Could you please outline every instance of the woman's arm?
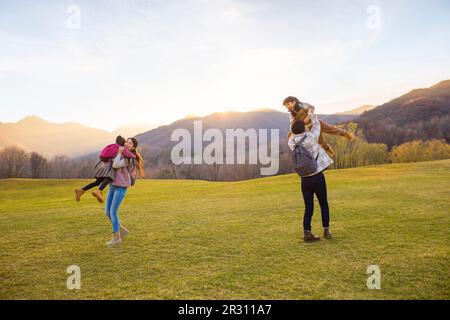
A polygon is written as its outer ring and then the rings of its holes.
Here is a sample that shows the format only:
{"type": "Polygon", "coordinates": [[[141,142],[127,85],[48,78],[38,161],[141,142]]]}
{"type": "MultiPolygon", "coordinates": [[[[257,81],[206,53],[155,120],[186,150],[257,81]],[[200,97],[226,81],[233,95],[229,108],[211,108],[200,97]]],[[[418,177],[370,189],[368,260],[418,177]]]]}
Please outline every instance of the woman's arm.
{"type": "Polygon", "coordinates": [[[115,158],[112,165],[113,169],[117,169],[125,167],[128,165],[125,158],[120,154],[118,154],[115,158]]]}

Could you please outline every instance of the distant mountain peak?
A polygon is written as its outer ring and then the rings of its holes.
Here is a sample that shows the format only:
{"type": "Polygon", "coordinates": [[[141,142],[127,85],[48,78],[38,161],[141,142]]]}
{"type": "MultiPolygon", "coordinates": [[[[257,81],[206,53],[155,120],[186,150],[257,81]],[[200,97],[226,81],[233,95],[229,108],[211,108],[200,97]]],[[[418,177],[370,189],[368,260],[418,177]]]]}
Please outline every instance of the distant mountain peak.
{"type": "Polygon", "coordinates": [[[24,118],[18,121],[17,120],[17,124],[37,124],[48,123],[47,121],[37,116],[33,115],[29,116],[27,116],[24,118]]]}
{"type": "Polygon", "coordinates": [[[191,119],[200,118],[200,116],[198,115],[193,114],[189,114],[185,116],[184,119],[191,119]]]}

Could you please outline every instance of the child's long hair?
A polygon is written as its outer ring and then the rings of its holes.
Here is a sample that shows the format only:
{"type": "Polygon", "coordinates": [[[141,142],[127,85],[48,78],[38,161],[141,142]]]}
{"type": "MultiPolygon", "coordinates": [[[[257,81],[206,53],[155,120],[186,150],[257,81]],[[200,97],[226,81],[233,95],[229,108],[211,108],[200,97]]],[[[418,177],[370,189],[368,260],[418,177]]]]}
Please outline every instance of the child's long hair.
{"type": "Polygon", "coordinates": [[[137,156],[138,166],[139,176],[142,177],[144,176],[143,163],[143,159],[137,147],[138,147],[138,143],[137,139],[133,137],[129,139],[132,140],[134,149],[131,151],[137,156]]]}

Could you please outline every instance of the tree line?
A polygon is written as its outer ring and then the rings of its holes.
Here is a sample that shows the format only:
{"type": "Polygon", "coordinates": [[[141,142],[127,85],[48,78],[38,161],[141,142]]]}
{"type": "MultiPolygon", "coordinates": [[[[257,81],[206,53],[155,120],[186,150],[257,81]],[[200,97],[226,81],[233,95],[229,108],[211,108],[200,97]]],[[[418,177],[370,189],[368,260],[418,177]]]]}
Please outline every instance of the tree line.
{"type": "MultiPolygon", "coordinates": [[[[444,139],[423,141],[417,140],[395,146],[389,151],[387,143],[368,143],[362,131],[355,123],[350,123],[347,128],[355,133],[356,138],[352,143],[344,138],[325,134],[325,138],[335,151],[335,161],[331,169],[349,168],[395,162],[409,162],[450,159],[450,145],[444,139]]],[[[93,178],[95,170],[95,165],[99,161],[96,157],[72,159],[62,155],[47,159],[35,151],[28,153],[16,146],[10,146],[0,150],[0,178],[53,178],[57,179],[76,178],[93,178]]],[[[171,150],[164,150],[153,153],[149,147],[142,145],[141,150],[145,163],[145,176],[149,178],[170,179],[190,179],[216,181],[232,181],[259,178],[261,164],[237,164],[233,165],[219,164],[173,165],[170,155],[171,150]]],[[[279,174],[292,173],[291,151],[287,146],[287,138],[280,139],[279,162],[279,174]]]]}
{"type": "Polygon", "coordinates": [[[19,147],[15,146],[10,146],[0,150],[0,178],[34,178],[32,179],[47,178],[63,179],[72,178],[89,178],[93,177],[96,163],[96,159],[72,159],[63,155],[56,156],[49,160],[37,152],[32,152],[28,153],[19,147]]]}

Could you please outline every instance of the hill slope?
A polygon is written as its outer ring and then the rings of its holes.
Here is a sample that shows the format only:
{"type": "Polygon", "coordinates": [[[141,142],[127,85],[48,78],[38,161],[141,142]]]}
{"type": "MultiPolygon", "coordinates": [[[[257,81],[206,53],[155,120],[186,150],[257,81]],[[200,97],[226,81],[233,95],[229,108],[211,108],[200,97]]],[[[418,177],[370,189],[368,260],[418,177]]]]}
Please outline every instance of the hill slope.
{"type": "Polygon", "coordinates": [[[417,139],[422,140],[426,140],[435,138],[440,139],[444,139],[450,143],[450,79],[439,83],[429,88],[417,89],[364,113],[354,120],[364,130],[364,134],[369,142],[381,142],[386,143],[390,146],[417,139]]]}
{"type": "MultiPolygon", "coordinates": [[[[301,223],[303,206],[299,193],[299,179],[294,174],[241,182],[215,183],[200,181],[140,180],[128,193],[120,210],[120,219],[131,231],[124,243],[114,248],[107,248],[104,243],[110,238],[110,228],[101,206],[91,196],[85,196],[79,204],[72,197],[71,190],[87,182],[79,180],[0,180],[0,219],[3,226],[0,261],[1,299],[418,299],[450,299],[450,236],[448,231],[450,198],[450,160],[433,162],[391,165],[326,172],[334,240],[305,245],[301,240],[301,223]],[[81,290],[66,290],[66,268],[74,264],[81,267],[81,290]],[[380,265],[382,290],[367,290],[367,266],[380,265]]],[[[320,231],[320,213],[316,210],[313,220],[313,231],[320,231]]]]}
{"type": "Polygon", "coordinates": [[[111,143],[113,139],[112,134],[106,131],[85,126],[75,123],[68,123],[58,124],[49,122],[35,116],[29,116],[15,123],[0,123],[0,148],[10,145],[16,145],[28,151],[36,151],[42,154],[46,157],[51,157],[56,155],[79,156],[97,150],[107,143],[111,143]]]}
{"type": "Polygon", "coordinates": [[[367,111],[369,111],[375,108],[376,108],[376,106],[368,105],[364,105],[362,106],[357,108],[342,112],[336,113],[336,115],[356,115],[354,116],[360,115],[367,111]]]}

